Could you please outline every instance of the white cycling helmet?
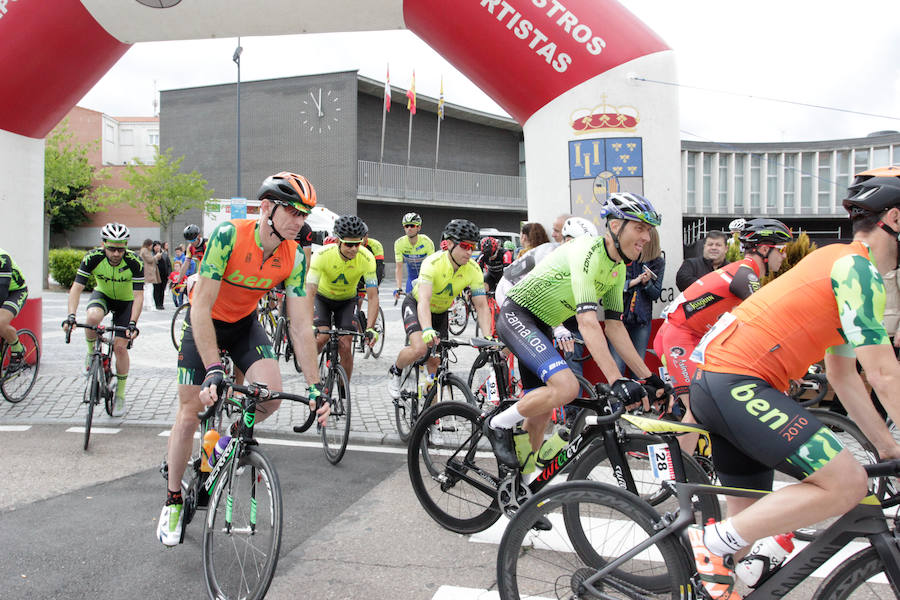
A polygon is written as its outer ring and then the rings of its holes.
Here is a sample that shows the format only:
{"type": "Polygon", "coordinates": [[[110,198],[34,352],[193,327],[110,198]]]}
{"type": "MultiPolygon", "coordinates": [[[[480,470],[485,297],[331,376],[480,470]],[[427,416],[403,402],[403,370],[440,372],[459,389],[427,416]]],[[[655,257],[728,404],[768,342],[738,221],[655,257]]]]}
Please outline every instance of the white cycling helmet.
{"type": "Polygon", "coordinates": [[[564,238],[569,237],[576,238],[584,235],[597,236],[598,232],[594,224],[586,219],[579,217],[570,217],[565,221],[560,233],[564,238]]]}
{"type": "Polygon", "coordinates": [[[745,218],[736,218],[729,223],[728,228],[732,232],[738,231],[739,232],[743,230],[746,224],[745,218]]]}
{"type": "Polygon", "coordinates": [[[128,241],[130,234],[129,230],[124,224],[114,222],[112,223],[107,223],[101,230],[101,238],[103,241],[124,242],[128,241]]]}

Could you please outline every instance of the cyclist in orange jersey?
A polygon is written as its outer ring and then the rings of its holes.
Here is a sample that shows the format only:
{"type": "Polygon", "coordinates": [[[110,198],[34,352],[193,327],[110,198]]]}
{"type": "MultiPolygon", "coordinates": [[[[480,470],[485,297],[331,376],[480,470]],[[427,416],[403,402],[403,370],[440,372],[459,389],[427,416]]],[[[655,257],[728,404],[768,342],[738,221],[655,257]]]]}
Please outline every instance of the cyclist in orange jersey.
{"type": "Polygon", "coordinates": [[[853,243],[830,245],[812,252],[792,269],[751,296],[730,313],[725,313],[702,339],[693,356],[701,363],[690,389],[691,409],[697,420],[711,430],[714,463],[723,485],[771,490],[774,468],[800,480],[758,500],[728,497],[729,519],[690,531],[691,541],[703,584],[713,598],[738,598],[733,589],[733,558],[740,558],[754,540],[808,526],[847,512],[867,494],[867,477],[862,467],[820,420],[786,395],[790,379],[802,377],[809,365],[824,356],[828,379],[851,416],[875,446],[881,458],[900,458],[900,449],[874,407],[855,364],[858,359],[892,419],[900,419],[900,369],[883,326],[884,286],[880,273],[897,268],[900,230],[900,178],[875,177],[851,186],[844,207],[848,210],[854,235],[853,243]]]}

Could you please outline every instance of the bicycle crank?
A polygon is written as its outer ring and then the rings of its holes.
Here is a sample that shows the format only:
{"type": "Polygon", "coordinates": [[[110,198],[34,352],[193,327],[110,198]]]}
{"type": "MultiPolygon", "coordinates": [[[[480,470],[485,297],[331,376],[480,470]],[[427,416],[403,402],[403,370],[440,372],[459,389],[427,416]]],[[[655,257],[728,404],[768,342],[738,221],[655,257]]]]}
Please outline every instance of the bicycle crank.
{"type": "Polygon", "coordinates": [[[519,472],[511,472],[498,484],[497,493],[498,504],[504,513],[511,518],[516,511],[526,502],[531,498],[532,492],[524,483],[519,472]]]}

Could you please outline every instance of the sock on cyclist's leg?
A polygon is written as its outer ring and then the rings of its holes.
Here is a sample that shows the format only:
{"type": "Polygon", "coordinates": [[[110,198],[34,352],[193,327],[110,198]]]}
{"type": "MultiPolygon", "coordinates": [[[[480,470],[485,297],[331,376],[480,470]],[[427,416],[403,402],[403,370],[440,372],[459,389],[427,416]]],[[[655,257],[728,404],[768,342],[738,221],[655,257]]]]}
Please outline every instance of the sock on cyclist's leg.
{"type": "Polygon", "coordinates": [[[116,374],[117,381],[116,398],[125,398],[125,391],[128,374],[125,374],[116,374]]]}
{"type": "Polygon", "coordinates": [[[490,423],[490,427],[495,428],[501,428],[508,429],[512,428],[524,420],[525,417],[520,414],[515,404],[492,418],[490,423]]]}
{"type": "Polygon", "coordinates": [[[88,353],[93,353],[95,347],[96,339],[87,339],[88,353]]]}
{"type": "Polygon", "coordinates": [[[396,375],[398,376],[402,374],[402,370],[397,367],[395,363],[390,367],[389,371],[391,374],[396,375]]]}
{"type": "Polygon", "coordinates": [[[182,494],[180,490],[175,492],[167,489],[167,497],[165,505],[167,506],[175,504],[183,504],[182,494]]]}
{"type": "Polygon", "coordinates": [[[733,554],[750,544],[742,538],[735,529],[731,518],[723,521],[709,524],[705,526],[704,533],[704,544],[709,551],[719,556],[724,556],[728,554],[733,554]]]}

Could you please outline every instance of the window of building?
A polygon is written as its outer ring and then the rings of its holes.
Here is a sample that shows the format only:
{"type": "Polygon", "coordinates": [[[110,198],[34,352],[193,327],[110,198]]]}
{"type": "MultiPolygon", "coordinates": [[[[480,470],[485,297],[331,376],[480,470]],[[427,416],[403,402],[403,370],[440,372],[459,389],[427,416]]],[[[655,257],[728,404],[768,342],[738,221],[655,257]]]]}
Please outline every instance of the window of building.
{"type": "Polygon", "coordinates": [[[781,154],[773,153],[767,155],[767,176],[766,174],[767,183],[766,187],[767,191],[767,198],[766,205],[768,209],[776,210],[778,188],[777,184],[778,174],[781,166],[779,160],[781,154]]]}
{"type": "Polygon", "coordinates": [[[751,212],[758,211],[760,207],[761,167],[762,156],[759,154],[751,154],[750,161],[751,166],[750,171],[750,206],[751,212]]]}
{"type": "Polygon", "coordinates": [[[696,170],[697,154],[693,152],[687,152],[687,180],[686,182],[687,204],[686,208],[688,212],[694,212],[696,209],[696,170]]]}
{"type": "Polygon", "coordinates": [[[801,197],[801,213],[807,214],[812,213],[813,199],[812,189],[813,191],[812,179],[814,175],[813,170],[813,162],[814,154],[809,152],[801,153],[801,187],[800,191],[801,197]]]}
{"type": "Polygon", "coordinates": [[[726,154],[719,154],[718,179],[718,211],[724,213],[728,212],[728,185],[729,171],[728,164],[730,155],[726,154]]]}
{"type": "Polygon", "coordinates": [[[114,142],[114,127],[110,124],[106,124],[105,129],[105,140],[110,142],[114,142]]]}
{"type": "Polygon", "coordinates": [[[819,212],[827,211],[831,213],[832,207],[832,186],[833,182],[832,175],[832,160],[833,156],[832,152],[820,152],[818,156],[818,204],[819,212]]]}
{"type": "Polygon", "coordinates": [[[710,212],[712,205],[711,175],[712,167],[712,156],[709,154],[703,154],[703,167],[702,200],[702,210],[705,212],[710,212]]]}
{"type": "Polygon", "coordinates": [[[149,132],[148,137],[148,141],[149,145],[153,145],[158,146],[159,144],[159,133],[157,132],[149,132]]]}
{"type": "Polygon", "coordinates": [[[873,150],[872,167],[879,167],[886,166],[890,165],[890,147],[883,147],[881,148],[876,148],[873,150]]]}
{"type": "Polygon", "coordinates": [[[860,149],[856,149],[854,153],[854,164],[853,175],[866,170],[869,168],[869,151],[865,147],[860,149]]]}
{"type": "Polygon", "coordinates": [[[129,129],[121,129],[119,133],[119,144],[125,146],[134,144],[133,130],[129,129]]]}
{"type": "Polygon", "coordinates": [[[734,206],[735,212],[743,212],[744,206],[744,165],[745,155],[741,154],[735,154],[734,177],[734,206]]]}
{"type": "Polygon", "coordinates": [[[836,184],[837,194],[839,198],[843,198],[842,194],[845,193],[850,184],[850,151],[848,150],[837,151],[836,170],[836,184]]]}
{"type": "Polygon", "coordinates": [[[795,183],[797,156],[796,154],[785,154],[783,158],[783,205],[785,213],[792,213],[796,212],[795,195],[795,183]]]}

